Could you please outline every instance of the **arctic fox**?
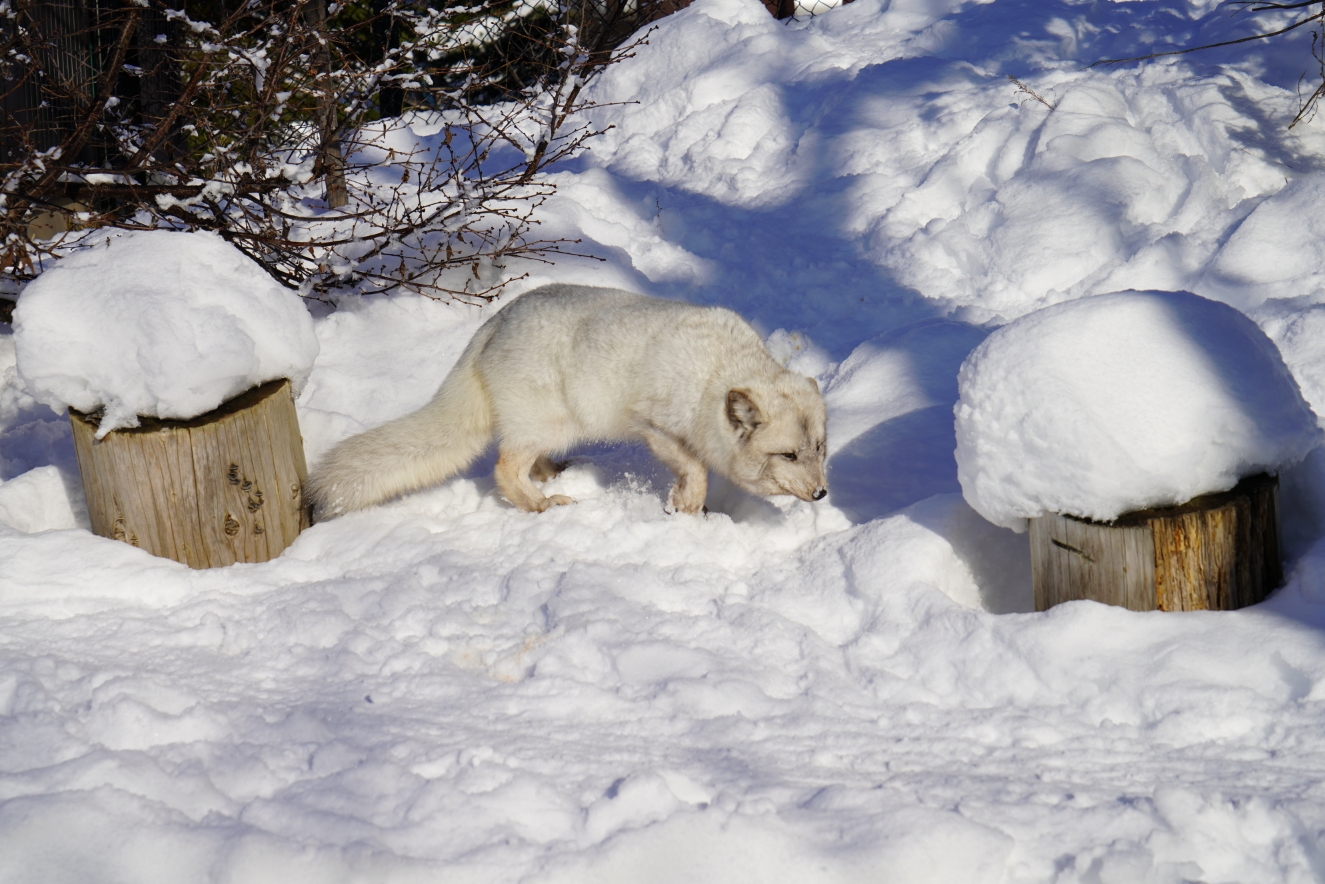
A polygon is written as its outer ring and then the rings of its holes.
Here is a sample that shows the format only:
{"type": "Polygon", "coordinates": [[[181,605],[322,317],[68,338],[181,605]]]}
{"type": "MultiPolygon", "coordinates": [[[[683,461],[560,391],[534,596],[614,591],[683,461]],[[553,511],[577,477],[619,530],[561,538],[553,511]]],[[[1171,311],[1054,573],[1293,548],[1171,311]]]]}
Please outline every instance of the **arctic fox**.
{"type": "Polygon", "coordinates": [[[815,381],[786,370],[770,356],[756,332],[733,311],[695,306],[612,289],[570,285],[550,285],[531,291],[502,308],[478,330],[430,402],[417,411],[337,444],[318,464],[308,482],[317,517],[325,520],[446,479],[469,465],[496,435],[499,455],[494,477],[501,494],[517,508],[532,512],[574,502],[564,495],[545,496],[534,483],[553,477],[560,468],[548,457],[588,441],[642,440],[676,474],[667,509],[693,514],[703,509],[710,467],[749,493],[819,500],[827,494],[825,472],[825,404],[815,381]]]}

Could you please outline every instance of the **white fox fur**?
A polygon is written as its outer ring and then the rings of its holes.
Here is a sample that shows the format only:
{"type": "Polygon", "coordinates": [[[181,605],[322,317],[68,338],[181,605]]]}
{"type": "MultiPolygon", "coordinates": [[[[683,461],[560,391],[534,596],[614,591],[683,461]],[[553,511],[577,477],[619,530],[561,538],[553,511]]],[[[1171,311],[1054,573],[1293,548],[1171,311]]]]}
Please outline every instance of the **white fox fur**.
{"type": "Polygon", "coordinates": [[[825,496],[825,407],[816,382],[784,369],[770,356],[756,332],[738,315],[726,309],[695,306],[612,289],[550,284],[512,301],[481,326],[430,402],[419,410],[337,444],[318,464],[308,483],[317,516],[322,519],[366,507],[396,495],[440,482],[467,467],[496,436],[499,454],[494,480],[506,499],[522,510],[537,511],[573,501],[562,495],[545,496],[534,483],[554,476],[559,468],[549,457],[587,441],[642,440],[678,476],[669,496],[669,510],[693,513],[704,507],[708,467],[728,477],[736,486],[757,495],[789,494],[813,501],[825,496]]]}

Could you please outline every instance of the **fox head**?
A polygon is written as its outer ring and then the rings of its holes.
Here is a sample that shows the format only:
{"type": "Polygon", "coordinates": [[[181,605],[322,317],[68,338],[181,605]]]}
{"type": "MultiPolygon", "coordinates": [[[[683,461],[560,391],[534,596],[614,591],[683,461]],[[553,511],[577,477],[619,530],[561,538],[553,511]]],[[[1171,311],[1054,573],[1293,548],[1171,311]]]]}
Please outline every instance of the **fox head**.
{"type": "Polygon", "coordinates": [[[785,372],[770,384],[755,384],[729,390],[726,397],[725,415],[729,431],[735,435],[735,449],[728,478],[745,491],[762,496],[789,494],[807,501],[821,500],[827,493],[825,469],[826,447],[826,408],[815,380],[785,372]]]}

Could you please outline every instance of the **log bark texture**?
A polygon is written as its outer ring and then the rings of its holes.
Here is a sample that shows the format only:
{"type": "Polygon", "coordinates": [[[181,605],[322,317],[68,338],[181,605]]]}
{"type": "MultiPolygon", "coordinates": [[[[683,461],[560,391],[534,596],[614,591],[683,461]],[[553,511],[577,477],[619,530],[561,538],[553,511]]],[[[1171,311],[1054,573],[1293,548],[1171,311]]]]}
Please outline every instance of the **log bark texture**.
{"type": "Polygon", "coordinates": [[[1036,610],[1041,611],[1065,601],[1086,599],[1140,611],[1232,610],[1260,602],[1283,581],[1278,536],[1278,477],[1262,475],[1246,478],[1228,492],[1201,496],[1181,505],[1137,511],[1106,524],[1053,513],[1030,521],[1030,541],[1036,610]]]}
{"type": "Polygon", "coordinates": [[[278,380],[253,389],[189,422],[143,418],[139,428],[115,430],[96,442],[97,419],[70,409],[74,441],[93,531],[199,569],[241,562],[264,562],[280,554],[310,522],[304,495],[307,469],[289,380],[278,380]]]}

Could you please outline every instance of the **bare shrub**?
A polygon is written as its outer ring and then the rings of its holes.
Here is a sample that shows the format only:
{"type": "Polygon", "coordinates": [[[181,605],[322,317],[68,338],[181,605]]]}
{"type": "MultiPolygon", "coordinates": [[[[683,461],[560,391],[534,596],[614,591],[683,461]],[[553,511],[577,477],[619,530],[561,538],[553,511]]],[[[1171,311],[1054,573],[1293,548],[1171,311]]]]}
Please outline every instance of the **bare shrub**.
{"type": "Polygon", "coordinates": [[[313,297],[338,289],[372,292],[405,289],[436,297],[486,301],[500,289],[502,264],[513,257],[549,259],[568,244],[537,237],[534,212],[552,190],[542,171],[580,149],[593,133],[576,114],[585,108],[584,87],[608,64],[630,50],[618,45],[641,19],[640,7],[522,5],[512,2],[435,7],[424,0],[358,0],[324,7],[325,0],[191,0],[178,9],[162,0],[0,0],[0,208],[0,274],[14,282],[31,278],[61,254],[87,243],[99,228],[213,230],[249,255],[282,283],[313,297]],[[391,117],[412,108],[409,129],[391,117]]]}

